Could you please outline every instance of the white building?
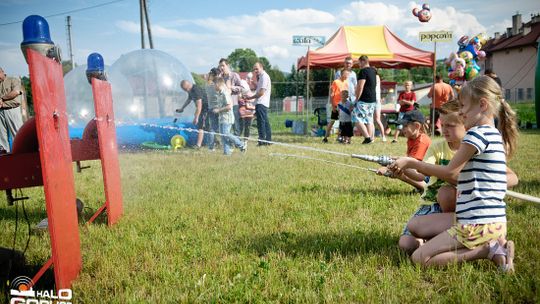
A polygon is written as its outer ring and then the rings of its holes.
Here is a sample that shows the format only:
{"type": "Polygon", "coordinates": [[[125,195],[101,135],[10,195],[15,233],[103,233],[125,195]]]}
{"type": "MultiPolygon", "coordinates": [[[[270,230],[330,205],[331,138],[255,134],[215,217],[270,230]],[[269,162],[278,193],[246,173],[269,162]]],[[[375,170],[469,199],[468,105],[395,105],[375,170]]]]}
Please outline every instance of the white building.
{"type": "Polygon", "coordinates": [[[512,15],[512,27],[506,29],[506,32],[502,35],[498,32],[494,33],[494,38],[491,38],[482,49],[486,52],[486,60],[479,63],[483,71],[490,69],[494,71],[502,81],[503,89],[503,93],[506,100],[512,102],[521,102],[534,100],[534,88],[535,74],[538,52],[538,47],[540,36],[540,14],[535,15],[531,15],[531,20],[526,23],[522,23],[521,14],[512,15]]]}

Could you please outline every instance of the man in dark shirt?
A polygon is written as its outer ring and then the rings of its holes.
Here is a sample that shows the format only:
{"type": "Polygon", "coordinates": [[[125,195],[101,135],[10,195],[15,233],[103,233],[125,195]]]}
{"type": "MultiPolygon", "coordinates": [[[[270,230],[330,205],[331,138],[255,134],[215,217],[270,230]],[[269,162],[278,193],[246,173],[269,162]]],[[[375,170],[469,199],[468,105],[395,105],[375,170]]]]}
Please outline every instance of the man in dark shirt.
{"type": "Polygon", "coordinates": [[[374,68],[370,67],[368,58],[365,54],[359,57],[359,62],[361,69],[358,75],[358,80],[356,88],[356,95],[358,98],[354,111],[353,117],[356,125],[360,130],[365,139],[361,144],[369,144],[373,142],[374,132],[373,116],[377,100],[376,91],[376,72],[374,68]]]}
{"type": "Polygon", "coordinates": [[[208,102],[207,97],[205,93],[198,85],[194,84],[187,80],[182,80],[180,85],[183,90],[188,93],[188,97],[185,103],[181,108],[176,110],[178,113],[182,113],[189,103],[193,101],[195,104],[196,108],[193,121],[193,124],[197,126],[198,130],[198,134],[196,146],[199,148],[201,148],[204,137],[204,128],[207,116],[208,110],[208,102]]]}

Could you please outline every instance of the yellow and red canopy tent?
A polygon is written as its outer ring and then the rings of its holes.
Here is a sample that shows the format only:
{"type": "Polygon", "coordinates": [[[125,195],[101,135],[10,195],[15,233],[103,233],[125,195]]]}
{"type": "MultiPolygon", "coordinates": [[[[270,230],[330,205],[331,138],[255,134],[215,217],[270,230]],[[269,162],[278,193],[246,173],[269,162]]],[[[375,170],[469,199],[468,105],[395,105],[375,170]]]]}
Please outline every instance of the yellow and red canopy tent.
{"type": "Polygon", "coordinates": [[[324,46],[316,50],[308,51],[307,55],[298,59],[297,65],[298,69],[312,68],[338,68],[343,67],[344,59],[349,55],[357,62],[359,56],[363,55],[367,55],[371,66],[386,68],[408,68],[420,66],[433,66],[434,60],[434,53],[416,48],[408,44],[402,40],[385,26],[342,26],[338,30],[328,41],[324,46]]]}

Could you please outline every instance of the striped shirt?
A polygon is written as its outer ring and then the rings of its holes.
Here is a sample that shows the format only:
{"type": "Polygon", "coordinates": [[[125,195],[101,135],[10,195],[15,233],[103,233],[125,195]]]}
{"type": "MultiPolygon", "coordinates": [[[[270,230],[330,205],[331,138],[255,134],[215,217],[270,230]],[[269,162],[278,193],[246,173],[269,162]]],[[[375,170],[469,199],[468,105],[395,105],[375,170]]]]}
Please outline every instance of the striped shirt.
{"type": "Polygon", "coordinates": [[[507,186],[506,167],[506,157],[502,137],[497,129],[491,126],[484,125],[482,126],[476,126],[468,130],[462,142],[473,146],[477,150],[475,154],[467,163],[461,171],[458,178],[457,194],[456,217],[458,223],[465,224],[482,224],[500,222],[506,222],[506,205],[503,199],[506,193],[507,186]]]}

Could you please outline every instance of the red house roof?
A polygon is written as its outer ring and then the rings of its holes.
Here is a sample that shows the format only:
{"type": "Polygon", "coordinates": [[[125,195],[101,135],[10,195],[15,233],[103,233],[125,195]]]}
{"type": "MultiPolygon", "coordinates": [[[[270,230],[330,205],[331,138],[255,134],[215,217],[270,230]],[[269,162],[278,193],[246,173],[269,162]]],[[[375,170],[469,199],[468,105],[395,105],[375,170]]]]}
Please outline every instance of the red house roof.
{"type": "Polygon", "coordinates": [[[525,35],[521,34],[513,35],[515,36],[506,37],[506,33],[498,39],[490,39],[482,49],[483,50],[488,53],[492,53],[509,49],[514,48],[529,46],[536,46],[538,42],[537,42],[540,36],[540,22],[530,24],[531,29],[530,32],[525,35]]]}

